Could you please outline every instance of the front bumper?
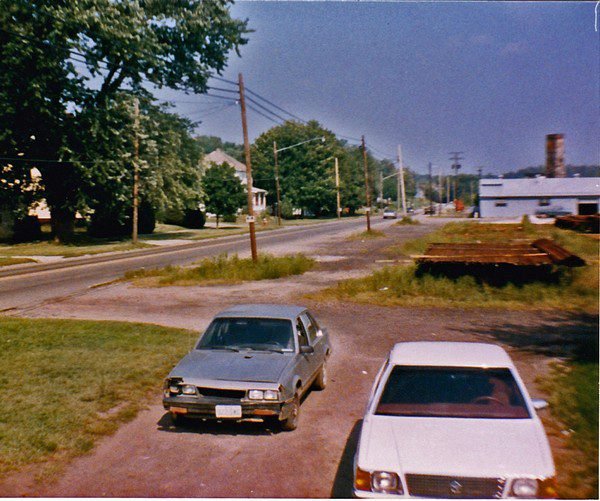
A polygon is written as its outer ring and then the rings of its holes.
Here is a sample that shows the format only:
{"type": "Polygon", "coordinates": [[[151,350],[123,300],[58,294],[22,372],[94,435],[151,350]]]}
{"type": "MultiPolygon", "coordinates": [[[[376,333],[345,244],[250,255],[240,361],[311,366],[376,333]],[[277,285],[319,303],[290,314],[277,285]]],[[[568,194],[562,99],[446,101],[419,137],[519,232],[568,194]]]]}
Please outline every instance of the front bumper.
{"type": "Polygon", "coordinates": [[[163,397],[163,407],[168,411],[172,413],[192,418],[209,419],[232,419],[277,418],[281,420],[286,418],[291,410],[290,401],[280,402],[252,401],[243,401],[226,399],[187,397],[178,396],[176,397],[163,397]],[[222,418],[216,416],[216,405],[240,405],[242,414],[241,418],[222,418]]]}

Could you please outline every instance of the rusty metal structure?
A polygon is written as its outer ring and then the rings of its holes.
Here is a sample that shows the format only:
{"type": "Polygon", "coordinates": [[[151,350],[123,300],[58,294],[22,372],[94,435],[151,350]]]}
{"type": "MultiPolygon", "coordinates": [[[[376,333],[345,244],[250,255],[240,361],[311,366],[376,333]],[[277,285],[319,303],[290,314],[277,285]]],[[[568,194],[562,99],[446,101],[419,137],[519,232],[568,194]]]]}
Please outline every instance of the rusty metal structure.
{"type": "Polygon", "coordinates": [[[585,261],[552,241],[547,239],[540,239],[526,244],[494,243],[433,243],[428,246],[423,256],[413,256],[417,264],[436,263],[447,263],[468,265],[472,264],[526,266],[549,266],[553,265],[574,266],[585,266],[585,261]]]}
{"type": "Polygon", "coordinates": [[[596,214],[597,215],[578,215],[560,216],[555,219],[555,226],[559,228],[568,229],[585,233],[591,233],[596,234],[600,233],[600,215],[596,214]]]}
{"type": "Polygon", "coordinates": [[[564,134],[550,134],[546,136],[546,177],[551,178],[563,178],[567,177],[566,169],[564,161],[564,134]]]}

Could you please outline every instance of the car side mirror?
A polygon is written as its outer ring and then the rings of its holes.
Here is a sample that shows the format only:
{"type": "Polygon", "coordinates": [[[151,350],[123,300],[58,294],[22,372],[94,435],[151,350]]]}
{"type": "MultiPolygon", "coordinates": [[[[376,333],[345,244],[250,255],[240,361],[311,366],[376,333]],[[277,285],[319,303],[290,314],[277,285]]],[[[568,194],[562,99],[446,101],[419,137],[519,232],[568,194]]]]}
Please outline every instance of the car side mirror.
{"type": "Polygon", "coordinates": [[[300,346],[300,353],[303,354],[309,354],[314,353],[315,349],[311,346],[300,346]]]}
{"type": "Polygon", "coordinates": [[[549,407],[549,403],[546,400],[542,399],[532,399],[532,404],[535,410],[541,410],[546,408],[549,407]]]}

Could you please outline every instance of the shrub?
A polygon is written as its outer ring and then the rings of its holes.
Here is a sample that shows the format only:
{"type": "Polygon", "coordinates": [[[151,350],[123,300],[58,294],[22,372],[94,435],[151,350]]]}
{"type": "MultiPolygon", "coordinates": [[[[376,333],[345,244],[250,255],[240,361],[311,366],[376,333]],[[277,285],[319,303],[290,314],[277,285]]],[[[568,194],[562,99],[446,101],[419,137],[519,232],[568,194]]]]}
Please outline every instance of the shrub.
{"type": "Polygon", "coordinates": [[[18,243],[35,241],[36,240],[40,240],[42,235],[40,222],[36,216],[25,216],[24,218],[18,219],[15,222],[13,228],[13,241],[18,243]]]}
{"type": "Polygon", "coordinates": [[[182,220],[180,225],[187,228],[192,229],[200,229],[205,226],[206,218],[205,213],[199,209],[185,209],[182,220]]]}

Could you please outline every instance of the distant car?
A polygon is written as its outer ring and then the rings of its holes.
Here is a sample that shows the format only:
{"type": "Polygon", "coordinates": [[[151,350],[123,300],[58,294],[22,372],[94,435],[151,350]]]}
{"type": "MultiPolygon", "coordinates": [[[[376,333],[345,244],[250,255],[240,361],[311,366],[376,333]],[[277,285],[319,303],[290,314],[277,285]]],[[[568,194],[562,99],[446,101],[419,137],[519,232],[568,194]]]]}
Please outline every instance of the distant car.
{"type": "Polygon", "coordinates": [[[391,208],[385,208],[383,212],[383,219],[388,219],[388,218],[392,219],[396,219],[397,217],[397,211],[391,208]]]}
{"type": "Polygon", "coordinates": [[[312,387],[323,390],[327,382],[327,360],[332,351],[326,329],[321,328],[309,311],[303,307],[274,305],[240,305],[221,312],[213,320],[192,351],[182,359],[164,381],[163,405],[176,423],[183,417],[209,419],[238,420],[257,418],[275,421],[284,431],[297,428],[301,397],[312,387]]]}
{"type": "Polygon", "coordinates": [[[572,214],[572,212],[564,209],[561,207],[547,207],[547,208],[539,210],[535,212],[535,216],[539,218],[554,218],[560,216],[564,216],[572,214]]]}
{"type": "Polygon", "coordinates": [[[531,400],[511,360],[503,349],[495,345],[475,343],[414,342],[396,344],[376,378],[363,422],[354,464],[354,496],[362,498],[377,497],[476,498],[521,498],[556,497],[554,482],[555,469],[548,441],[536,410],[548,405],[542,400],[531,400]]]}

